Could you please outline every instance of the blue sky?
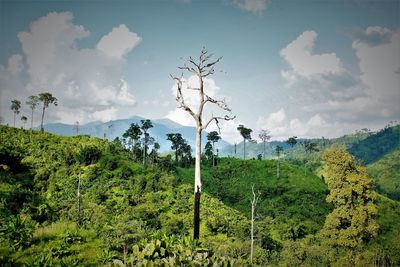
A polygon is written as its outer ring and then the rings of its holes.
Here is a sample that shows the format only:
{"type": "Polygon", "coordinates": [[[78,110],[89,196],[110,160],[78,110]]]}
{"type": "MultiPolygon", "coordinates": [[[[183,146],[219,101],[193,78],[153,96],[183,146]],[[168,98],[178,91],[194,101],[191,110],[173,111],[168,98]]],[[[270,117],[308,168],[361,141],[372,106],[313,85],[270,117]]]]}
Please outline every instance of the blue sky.
{"type": "MultiPolygon", "coordinates": [[[[175,109],[174,84],[168,74],[180,74],[178,68],[188,56],[197,56],[203,46],[223,60],[217,65],[219,71],[207,82],[208,90],[216,97],[225,97],[237,118],[223,126],[222,136],[230,142],[241,140],[235,128],[241,123],[257,132],[262,129],[269,129],[274,139],[283,139],[293,135],[304,137],[334,137],[363,128],[378,129],[391,120],[400,120],[400,1],[276,1],[272,0],[154,1],[116,1],[0,1],[0,114],[6,122],[11,123],[14,116],[9,108],[11,99],[19,99],[24,102],[27,96],[43,91],[51,91],[59,100],[59,107],[50,109],[46,117],[47,122],[83,123],[95,120],[110,120],[138,115],[151,118],[167,117],[185,125],[194,124],[183,111],[175,109]]],[[[24,106],[20,115],[31,113],[24,106]]],[[[186,75],[188,82],[197,82],[186,75]]],[[[40,115],[35,113],[37,124],[40,115]]]]}

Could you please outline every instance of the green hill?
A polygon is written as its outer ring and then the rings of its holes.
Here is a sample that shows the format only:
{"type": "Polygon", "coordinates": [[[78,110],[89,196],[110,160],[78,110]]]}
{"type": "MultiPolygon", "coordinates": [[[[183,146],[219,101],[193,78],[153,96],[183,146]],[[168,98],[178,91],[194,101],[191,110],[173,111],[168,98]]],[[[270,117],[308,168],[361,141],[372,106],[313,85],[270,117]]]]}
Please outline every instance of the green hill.
{"type": "Polygon", "coordinates": [[[392,199],[400,201],[400,148],[387,154],[379,160],[367,166],[367,170],[370,176],[374,178],[376,183],[376,187],[377,191],[383,194],[392,199]]]}
{"type": "MultiPolygon", "coordinates": [[[[330,208],[325,201],[325,197],[328,192],[326,187],[322,180],[310,172],[305,176],[302,168],[285,162],[280,163],[280,176],[278,180],[277,176],[276,161],[272,160],[263,161],[255,160],[243,161],[243,160],[223,158],[215,169],[210,168],[204,169],[202,173],[203,187],[206,192],[222,201],[227,205],[236,209],[250,217],[250,200],[252,196],[251,188],[254,183],[256,191],[260,191],[260,198],[257,210],[261,218],[270,218],[273,222],[270,226],[275,238],[279,240],[287,239],[291,234],[296,238],[300,238],[310,234],[314,234],[319,231],[330,208]]],[[[184,182],[193,184],[194,169],[186,169],[178,168],[178,174],[184,182]]]]}
{"type": "Polygon", "coordinates": [[[377,132],[370,135],[364,139],[354,143],[349,147],[349,151],[352,155],[361,160],[366,164],[370,164],[378,160],[388,153],[400,147],[400,125],[396,125],[398,126],[387,127],[377,132]]]}
{"type": "MultiPolygon", "coordinates": [[[[255,234],[255,264],[261,266],[274,265],[304,265],[317,266],[324,265],[329,258],[331,263],[336,261],[320,244],[318,234],[331,207],[324,202],[328,190],[322,180],[310,172],[305,176],[302,168],[287,162],[281,162],[280,178],[276,179],[276,161],[243,160],[223,158],[215,169],[207,166],[203,168],[203,188],[201,212],[201,244],[191,241],[193,211],[193,169],[175,168],[168,158],[159,159],[157,164],[144,166],[134,162],[120,144],[86,136],[64,137],[46,133],[32,132],[0,126],[0,262],[2,266],[93,266],[119,264],[124,260],[133,266],[139,263],[169,261],[176,265],[193,264],[197,261],[211,267],[214,263],[241,266],[248,264],[250,248],[250,201],[252,183],[260,194],[257,210],[255,234]]],[[[378,258],[382,263],[400,264],[398,241],[400,237],[400,204],[383,197],[378,198],[378,221],[381,225],[378,238],[370,241],[362,255],[366,265],[378,258]]]]}

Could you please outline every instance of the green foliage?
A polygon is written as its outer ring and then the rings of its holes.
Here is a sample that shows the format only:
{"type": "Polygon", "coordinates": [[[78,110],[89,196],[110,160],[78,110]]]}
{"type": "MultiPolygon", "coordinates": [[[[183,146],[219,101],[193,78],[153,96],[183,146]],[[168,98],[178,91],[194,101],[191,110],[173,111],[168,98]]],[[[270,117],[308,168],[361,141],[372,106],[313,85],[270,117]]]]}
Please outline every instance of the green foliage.
{"type": "MultiPolygon", "coordinates": [[[[328,191],[322,180],[311,173],[304,176],[300,168],[287,162],[281,164],[282,175],[279,180],[275,178],[276,160],[250,161],[222,158],[214,169],[203,164],[203,186],[201,216],[201,243],[195,243],[185,237],[193,231],[193,183],[194,169],[175,167],[170,155],[158,159],[155,165],[143,165],[133,161],[131,154],[118,141],[112,142],[87,136],[63,137],[35,131],[26,131],[0,126],[0,218],[1,222],[0,249],[0,266],[72,266],[133,265],[139,262],[137,256],[141,253],[149,254],[144,257],[148,262],[162,260],[155,257],[156,248],[151,255],[146,248],[152,244],[156,247],[156,240],[169,242],[171,254],[166,260],[186,262],[198,259],[204,266],[216,264],[222,265],[233,260],[235,265],[244,266],[249,264],[250,244],[250,185],[256,183],[262,193],[257,208],[255,231],[254,263],[259,266],[278,265],[300,265],[319,266],[329,264],[333,265],[346,262],[343,252],[330,256],[329,251],[319,243],[318,233],[331,207],[324,200],[328,191]],[[81,181],[80,190],[81,195],[80,224],[78,228],[77,188],[79,176],[81,181]]],[[[400,214],[399,203],[379,196],[377,219],[380,226],[378,238],[369,242],[355,259],[366,266],[377,260],[384,264],[399,265],[398,247],[400,214]]]]}
{"type": "Polygon", "coordinates": [[[374,162],[378,160],[388,153],[400,147],[400,142],[399,138],[400,134],[400,124],[395,126],[388,126],[374,134],[369,135],[368,137],[355,143],[349,148],[349,152],[357,158],[361,160],[365,164],[369,164],[374,162]]]}
{"type": "Polygon", "coordinates": [[[326,217],[325,223],[321,233],[323,240],[326,244],[343,248],[349,251],[350,259],[352,261],[352,253],[364,243],[368,241],[373,237],[377,236],[379,226],[376,221],[377,212],[376,199],[376,194],[372,188],[373,182],[366,174],[365,169],[355,163],[349,153],[343,148],[333,148],[325,151],[324,158],[326,165],[326,176],[325,180],[330,191],[326,199],[328,203],[332,203],[334,207],[333,211],[326,217]]]}
{"type": "MultiPolygon", "coordinates": [[[[125,266],[228,266],[241,266],[238,261],[229,257],[222,256],[218,256],[211,251],[202,247],[200,244],[186,237],[181,239],[173,236],[168,238],[164,236],[161,240],[157,239],[145,244],[138,244],[133,246],[131,255],[129,257],[125,266]]],[[[122,261],[114,261],[114,266],[122,265],[122,261]]]]}
{"type": "MultiPolygon", "coordinates": [[[[206,168],[202,170],[202,174],[203,190],[212,196],[217,198],[227,205],[236,209],[245,214],[249,219],[250,215],[251,183],[256,183],[261,193],[260,201],[257,207],[260,216],[266,218],[271,216],[274,220],[270,230],[273,237],[277,240],[283,240],[291,238],[290,229],[301,224],[304,229],[304,235],[319,231],[329,210],[329,206],[324,201],[327,192],[327,188],[321,180],[313,174],[308,174],[305,178],[300,168],[284,162],[279,165],[282,173],[279,180],[276,177],[276,160],[260,161],[247,161],[223,158],[217,167],[213,169],[206,168]]],[[[194,174],[194,169],[187,170],[179,168],[177,173],[185,183],[193,184],[192,178],[194,174]]]]}
{"type": "Polygon", "coordinates": [[[397,149],[387,154],[379,160],[367,166],[367,171],[370,176],[375,180],[376,191],[380,193],[385,195],[390,198],[399,201],[400,199],[400,149],[397,149]]]}

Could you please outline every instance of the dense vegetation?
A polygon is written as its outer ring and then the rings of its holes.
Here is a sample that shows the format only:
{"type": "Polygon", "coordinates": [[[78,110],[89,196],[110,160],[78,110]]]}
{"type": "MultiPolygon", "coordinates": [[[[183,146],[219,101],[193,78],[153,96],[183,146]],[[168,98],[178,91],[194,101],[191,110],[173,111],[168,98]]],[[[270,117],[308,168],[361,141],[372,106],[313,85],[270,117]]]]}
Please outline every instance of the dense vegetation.
{"type": "MultiPolygon", "coordinates": [[[[325,247],[319,234],[326,217],[333,208],[324,201],[328,190],[322,179],[308,171],[305,177],[302,167],[288,162],[281,162],[280,177],[276,178],[276,160],[247,160],[220,158],[213,169],[211,162],[203,166],[203,180],[204,192],[202,200],[200,242],[191,240],[193,197],[193,168],[175,167],[172,157],[159,158],[153,163],[142,164],[133,160],[132,154],[119,143],[86,136],[63,137],[46,133],[26,131],[0,126],[0,263],[4,266],[26,265],[31,266],[94,266],[111,264],[135,266],[139,264],[187,265],[211,266],[215,263],[240,266],[249,264],[250,244],[250,201],[252,184],[261,195],[257,207],[254,260],[255,265],[299,265],[320,266],[326,264],[342,266],[346,264],[347,256],[344,250],[325,247]]],[[[379,195],[377,199],[379,232],[377,237],[365,242],[355,256],[355,262],[360,265],[385,264],[399,265],[400,211],[399,203],[379,195]]]]}

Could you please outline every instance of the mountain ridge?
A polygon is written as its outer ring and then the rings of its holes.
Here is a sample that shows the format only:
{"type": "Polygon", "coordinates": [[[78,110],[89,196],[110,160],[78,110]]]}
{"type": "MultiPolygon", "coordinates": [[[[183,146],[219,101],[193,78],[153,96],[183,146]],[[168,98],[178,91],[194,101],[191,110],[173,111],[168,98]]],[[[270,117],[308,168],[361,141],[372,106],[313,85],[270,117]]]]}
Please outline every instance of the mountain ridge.
{"type": "MultiPolygon", "coordinates": [[[[93,137],[104,138],[111,140],[115,139],[117,137],[121,138],[124,132],[129,128],[132,123],[138,123],[140,126],[140,120],[147,119],[140,116],[133,116],[132,118],[113,120],[106,122],[96,121],[81,125],[78,125],[78,134],[76,131],[76,125],[73,125],[61,123],[53,123],[45,124],[44,127],[45,131],[51,133],[66,136],[85,135],[89,135],[93,137]]],[[[154,126],[155,127],[149,129],[150,135],[161,145],[159,152],[166,152],[171,150],[171,145],[170,141],[166,140],[166,133],[181,133],[191,146],[194,153],[196,131],[195,127],[181,125],[167,118],[162,118],[160,119],[155,119],[151,120],[154,126]]],[[[225,140],[221,140],[216,144],[216,148],[221,148],[230,144],[225,140]]],[[[207,132],[203,130],[202,141],[203,147],[207,141],[207,132]]]]}

